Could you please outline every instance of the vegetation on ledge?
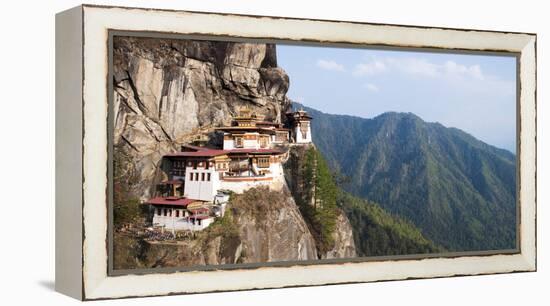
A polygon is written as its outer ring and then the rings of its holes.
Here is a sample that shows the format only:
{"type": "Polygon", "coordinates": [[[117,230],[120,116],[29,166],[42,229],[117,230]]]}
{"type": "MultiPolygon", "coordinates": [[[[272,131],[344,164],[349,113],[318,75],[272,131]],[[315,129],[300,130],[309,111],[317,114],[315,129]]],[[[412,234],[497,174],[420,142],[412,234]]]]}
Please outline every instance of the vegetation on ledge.
{"type": "Polygon", "coordinates": [[[342,208],[346,214],[352,226],[356,248],[358,256],[381,256],[432,253],[445,251],[440,247],[436,246],[433,242],[424,237],[418,228],[411,223],[400,218],[392,215],[383,210],[378,204],[362,199],[353,196],[343,191],[338,194],[338,206],[342,208]]]}
{"type": "Polygon", "coordinates": [[[331,173],[326,162],[320,153],[313,146],[305,147],[294,147],[291,152],[291,156],[285,166],[287,173],[286,177],[295,200],[305,221],[306,221],[315,240],[317,249],[319,254],[323,254],[330,250],[334,247],[334,232],[336,225],[337,209],[336,202],[338,190],[331,173]]]}
{"type": "Polygon", "coordinates": [[[124,152],[120,151],[114,155],[113,200],[113,207],[114,227],[117,229],[127,225],[143,224],[147,214],[147,206],[141,205],[139,199],[133,197],[130,190],[139,180],[139,176],[133,164],[129,162],[129,156],[124,152]]]}

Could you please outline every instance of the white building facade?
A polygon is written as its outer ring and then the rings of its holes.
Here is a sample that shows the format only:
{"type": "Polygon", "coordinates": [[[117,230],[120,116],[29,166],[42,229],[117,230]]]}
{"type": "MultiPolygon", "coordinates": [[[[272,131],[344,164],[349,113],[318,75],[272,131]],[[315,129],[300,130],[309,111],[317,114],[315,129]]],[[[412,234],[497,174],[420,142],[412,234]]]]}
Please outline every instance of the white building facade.
{"type": "Polygon", "coordinates": [[[171,196],[169,197],[157,197],[150,200],[146,203],[152,206],[153,211],[152,226],[174,231],[185,230],[194,231],[201,230],[209,226],[215,219],[215,215],[210,213],[212,204],[205,201],[198,201],[193,199],[171,196]]]}
{"type": "Polygon", "coordinates": [[[293,131],[295,136],[295,142],[298,143],[303,143],[303,144],[312,142],[312,137],[310,123],[309,121],[299,121],[296,126],[295,126],[293,131]]]}
{"type": "Polygon", "coordinates": [[[211,160],[206,159],[202,160],[188,161],[185,172],[184,197],[206,201],[213,201],[215,196],[220,188],[220,176],[215,167],[215,162],[211,160]]]}
{"type": "Polygon", "coordinates": [[[296,112],[286,113],[291,125],[292,137],[295,143],[302,144],[307,144],[312,142],[311,123],[312,116],[311,118],[305,111],[301,110],[296,112]]]}
{"type": "Polygon", "coordinates": [[[162,227],[167,230],[173,230],[178,231],[182,230],[197,231],[203,230],[216,220],[213,216],[193,216],[189,214],[187,210],[183,209],[154,207],[153,226],[162,227]]]}

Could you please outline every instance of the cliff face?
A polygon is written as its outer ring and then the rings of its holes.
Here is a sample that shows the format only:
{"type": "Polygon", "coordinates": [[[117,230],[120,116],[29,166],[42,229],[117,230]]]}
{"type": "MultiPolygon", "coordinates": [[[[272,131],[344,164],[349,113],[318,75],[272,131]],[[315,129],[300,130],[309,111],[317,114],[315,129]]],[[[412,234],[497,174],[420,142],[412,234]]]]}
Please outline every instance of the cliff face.
{"type": "Polygon", "coordinates": [[[297,260],[309,260],[318,259],[314,240],[288,188],[284,186],[280,191],[269,190],[268,188],[255,188],[240,195],[236,195],[229,205],[242,243],[242,262],[263,262],[297,260]]]}
{"type": "MultiPolygon", "coordinates": [[[[160,165],[163,155],[177,151],[181,144],[189,142],[198,134],[208,134],[213,144],[220,144],[213,131],[215,127],[230,124],[232,117],[244,106],[272,121],[280,122],[291,104],[286,95],[290,79],[277,64],[274,45],[200,41],[115,37],[114,42],[114,145],[115,177],[124,188],[126,197],[144,201],[153,195],[155,185],[165,178],[160,165]],[[127,177],[131,172],[133,179],[127,177]]],[[[355,254],[349,224],[343,215],[338,216],[337,230],[343,232],[335,235],[334,249],[326,254],[318,254],[316,242],[290,191],[285,184],[281,190],[252,190],[241,195],[234,195],[228,208],[230,213],[204,231],[175,242],[150,242],[122,233],[115,233],[115,269],[145,268],[215,264],[250,263],[277,261],[310,260],[319,258],[348,257],[355,254]]]]}
{"type": "Polygon", "coordinates": [[[340,258],[351,258],[357,256],[356,248],[354,240],[352,227],[349,220],[345,214],[342,210],[338,209],[337,211],[336,226],[333,234],[334,240],[334,245],[330,250],[323,254],[321,254],[321,258],[325,259],[340,258]]]}
{"type": "Polygon", "coordinates": [[[175,267],[199,265],[211,265],[245,263],[255,263],[279,261],[313,260],[318,258],[314,240],[288,189],[284,186],[281,190],[271,190],[265,187],[251,189],[241,194],[236,194],[231,197],[226,216],[218,220],[204,231],[198,232],[192,237],[183,238],[176,242],[148,242],[144,240],[138,240],[120,235],[117,238],[120,244],[115,246],[115,268],[120,269],[166,267],[175,267]]]}
{"type": "Polygon", "coordinates": [[[125,152],[141,179],[130,188],[131,195],[141,200],[149,198],[156,182],[160,181],[159,163],[163,154],[172,152],[199,133],[212,134],[214,127],[229,124],[232,116],[243,106],[247,106],[258,114],[265,115],[267,119],[280,122],[283,113],[289,108],[290,102],[285,95],[289,85],[289,78],[282,69],[277,67],[275,45],[182,40],[173,40],[141,38],[114,37],[114,138],[115,152],[125,152]]]}

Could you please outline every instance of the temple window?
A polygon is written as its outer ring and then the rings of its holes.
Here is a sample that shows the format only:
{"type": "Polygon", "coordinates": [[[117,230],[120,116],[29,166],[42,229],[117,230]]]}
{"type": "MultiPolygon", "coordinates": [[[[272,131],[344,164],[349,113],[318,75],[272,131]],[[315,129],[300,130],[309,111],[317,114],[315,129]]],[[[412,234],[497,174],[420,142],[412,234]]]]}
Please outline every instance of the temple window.
{"type": "Polygon", "coordinates": [[[239,148],[242,147],[243,147],[243,138],[241,137],[235,137],[235,147],[239,148]]]}
{"type": "Polygon", "coordinates": [[[260,145],[263,149],[264,148],[268,145],[268,138],[266,137],[261,137],[260,140],[260,145]]]}
{"type": "Polygon", "coordinates": [[[257,159],[257,161],[258,167],[263,168],[268,168],[270,165],[270,161],[269,157],[261,157],[257,159]]]}

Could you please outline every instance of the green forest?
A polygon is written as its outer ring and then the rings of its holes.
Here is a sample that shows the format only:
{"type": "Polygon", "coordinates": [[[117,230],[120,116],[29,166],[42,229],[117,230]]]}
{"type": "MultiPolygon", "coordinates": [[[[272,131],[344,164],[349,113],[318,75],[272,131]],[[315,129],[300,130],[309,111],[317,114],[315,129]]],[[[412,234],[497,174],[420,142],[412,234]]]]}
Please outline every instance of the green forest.
{"type": "MultiPolygon", "coordinates": [[[[326,114],[311,108],[303,107],[312,117],[312,133],[314,142],[332,170],[339,174],[342,189],[356,197],[378,203],[382,209],[409,222],[418,228],[425,237],[450,251],[462,251],[512,249],[516,247],[516,156],[511,152],[491,146],[458,129],[445,127],[438,123],[428,123],[412,113],[385,113],[372,119],[341,115],[326,114]]],[[[356,222],[354,230],[361,232],[362,228],[356,222]]],[[[295,108],[302,108],[296,103],[295,108]]]]}
{"type": "Polygon", "coordinates": [[[380,256],[429,253],[442,252],[444,249],[435,245],[434,243],[423,236],[419,229],[412,224],[396,216],[393,216],[386,212],[377,204],[353,196],[346,192],[342,191],[338,195],[337,203],[345,212],[354,230],[354,239],[358,256],[380,256]]]}
{"type": "Polygon", "coordinates": [[[353,236],[358,256],[374,256],[431,253],[443,250],[425,237],[413,224],[386,212],[377,204],[356,197],[342,190],[338,185],[343,183],[343,178],[331,170],[320,152],[313,145],[306,148],[293,148],[289,159],[285,166],[290,187],[298,206],[316,241],[319,253],[323,253],[333,247],[333,233],[335,229],[335,222],[337,214],[343,212],[349,219],[353,229],[353,236]]]}

